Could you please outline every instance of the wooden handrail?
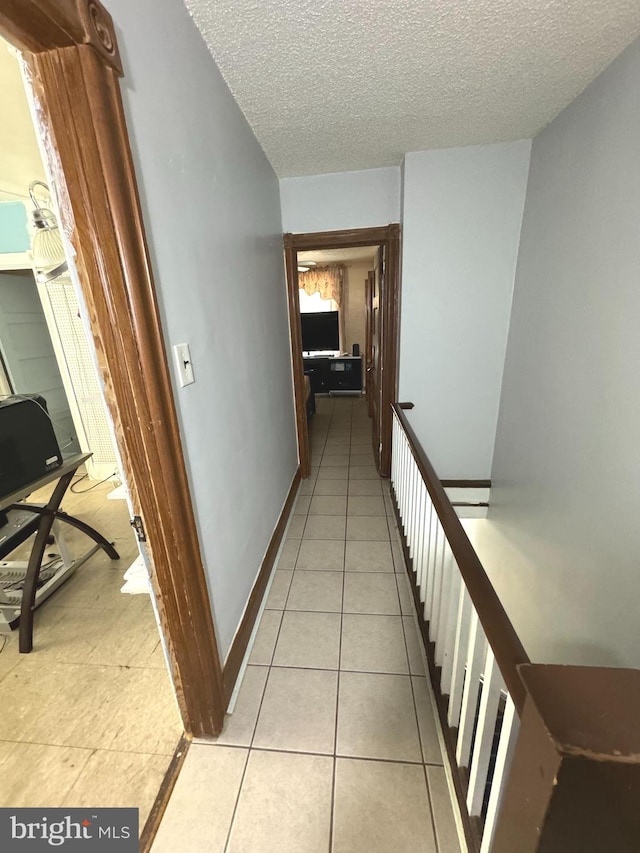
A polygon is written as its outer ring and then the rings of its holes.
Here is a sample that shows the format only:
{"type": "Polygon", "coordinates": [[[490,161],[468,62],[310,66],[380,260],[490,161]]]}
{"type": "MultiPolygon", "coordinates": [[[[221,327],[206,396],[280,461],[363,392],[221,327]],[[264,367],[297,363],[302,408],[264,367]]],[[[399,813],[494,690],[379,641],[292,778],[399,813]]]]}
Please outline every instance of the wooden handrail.
{"type": "Polygon", "coordinates": [[[393,403],[392,407],[407,437],[412,454],[424,481],[450,547],[510,694],[519,714],[523,711],[526,692],[517,670],[518,665],[530,662],[524,648],[459,519],[443,487],[407,418],[399,405],[393,403]]]}

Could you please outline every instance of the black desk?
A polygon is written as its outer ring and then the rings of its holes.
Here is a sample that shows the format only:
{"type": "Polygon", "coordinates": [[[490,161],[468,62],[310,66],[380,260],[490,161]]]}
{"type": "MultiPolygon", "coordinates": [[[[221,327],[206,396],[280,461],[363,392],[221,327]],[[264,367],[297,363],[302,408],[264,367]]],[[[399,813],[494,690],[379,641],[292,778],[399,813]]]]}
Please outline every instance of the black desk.
{"type": "Polygon", "coordinates": [[[326,393],[330,394],[351,393],[360,394],[362,390],[362,357],[303,357],[304,372],[310,377],[313,392],[319,394],[326,393]]]}
{"type": "Polygon", "coordinates": [[[3,624],[13,628],[20,626],[19,651],[26,654],[33,649],[33,611],[99,549],[104,550],[111,559],[119,559],[118,551],[100,533],[79,519],[60,510],[60,504],[77,470],[93,454],[85,453],[67,457],[61,466],[0,500],[0,512],[8,519],[0,530],[0,578],[18,578],[23,589],[10,591],[0,588],[0,614],[3,624]],[[72,559],[66,548],[61,532],[56,536],[56,529],[59,523],[67,524],[83,532],[97,543],[78,559],[72,559]],[[62,564],[48,577],[41,578],[42,561],[53,529],[62,564]],[[35,533],[35,537],[27,563],[12,563],[3,559],[35,533]],[[28,495],[57,480],[58,481],[47,504],[30,504],[22,502],[28,495]]]}

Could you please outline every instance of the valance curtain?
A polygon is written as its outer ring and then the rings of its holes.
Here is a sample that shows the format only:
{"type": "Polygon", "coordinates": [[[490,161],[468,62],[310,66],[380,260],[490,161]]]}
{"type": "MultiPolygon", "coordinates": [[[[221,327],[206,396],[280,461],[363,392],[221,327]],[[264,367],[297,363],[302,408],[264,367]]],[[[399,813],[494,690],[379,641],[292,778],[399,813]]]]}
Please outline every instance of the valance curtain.
{"type": "Polygon", "coordinates": [[[333,299],[340,309],[342,305],[344,274],[344,266],[340,264],[316,267],[306,272],[299,273],[299,286],[310,296],[318,291],[322,299],[333,299]]]}
{"type": "Polygon", "coordinates": [[[310,297],[317,291],[322,299],[332,299],[336,303],[339,313],[339,324],[340,350],[344,351],[344,339],[345,335],[343,301],[345,267],[342,263],[312,268],[306,272],[300,272],[298,276],[300,289],[304,290],[310,297]]]}

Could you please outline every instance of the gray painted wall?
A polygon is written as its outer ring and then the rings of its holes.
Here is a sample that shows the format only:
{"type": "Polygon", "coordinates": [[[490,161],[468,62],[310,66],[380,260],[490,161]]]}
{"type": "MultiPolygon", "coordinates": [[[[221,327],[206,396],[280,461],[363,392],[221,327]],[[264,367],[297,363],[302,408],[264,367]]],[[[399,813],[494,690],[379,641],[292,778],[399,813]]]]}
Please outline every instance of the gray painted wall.
{"type": "Polygon", "coordinates": [[[640,666],[638,619],[640,603],[640,109],[640,42],[636,42],[616,61],[534,141],[496,441],[490,522],[480,542],[483,557],[531,656],[544,661],[640,666]]]}
{"type": "Polygon", "coordinates": [[[122,87],[167,344],[189,342],[197,382],[175,393],[221,653],[227,654],[298,464],[297,459],[278,180],[227,87],[181,0],[106,0],[115,21],[126,72],[122,87]]]}
{"type": "Polygon", "coordinates": [[[440,477],[452,478],[486,478],[490,475],[519,239],[528,170],[531,143],[527,140],[512,143],[407,153],[404,164],[403,199],[403,241],[399,397],[416,405],[407,415],[440,477]]]}
{"type": "Polygon", "coordinates": [[[283,231],[288,232],[310,232],[383,226],[400,220],[400,209],[401,179],[399,166],[375,169],[280,179],[283,231]]]}
{"type": "Polygon", "coordinates": [[[76,433],[35,280],[32,271],[0,272],[0,348],[14,392],[18,394],[38,393],[44,397],[61,450],[67,454],[80,451],[76,433]]]}

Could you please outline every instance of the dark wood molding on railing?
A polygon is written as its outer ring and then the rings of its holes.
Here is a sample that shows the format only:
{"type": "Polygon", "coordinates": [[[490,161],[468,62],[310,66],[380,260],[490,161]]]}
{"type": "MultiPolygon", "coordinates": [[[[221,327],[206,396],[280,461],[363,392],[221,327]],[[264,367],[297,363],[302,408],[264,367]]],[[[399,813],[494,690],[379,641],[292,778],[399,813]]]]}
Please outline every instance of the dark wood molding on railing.
{"type": "Polygon", "coordinates": [[[490,479],[486,480],[452,479],[443,479],[439,481],[444,488],[491,488],[492,482],[490,479]]]}
{"type": "Polygon", "coordinates": [[[394,404],[392,408],[397,416],[408,439],[415,461],[424,481],[458,567],[512,699],[520,715],[523,709],[526,693],[517,669],[519,665],[530,662],[522,644],[497,595],[436,473],[406,417],[398,405],[394,404]]]}
{"type": "Polygon", "coordinates": [[[414,408],[414,404],[411,402],[400,402],[397,404],[400,409],[406,410],[410,410],[414,408]]]}

